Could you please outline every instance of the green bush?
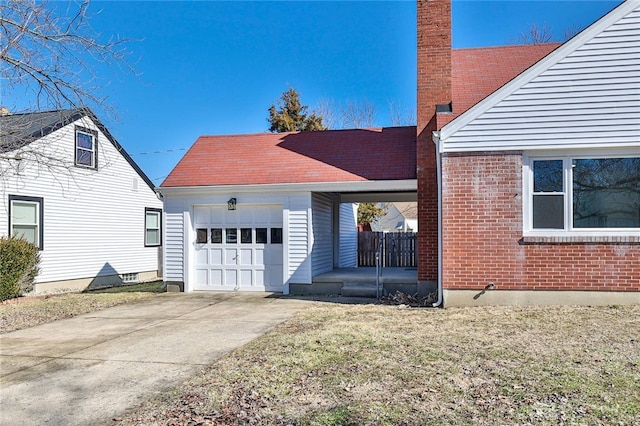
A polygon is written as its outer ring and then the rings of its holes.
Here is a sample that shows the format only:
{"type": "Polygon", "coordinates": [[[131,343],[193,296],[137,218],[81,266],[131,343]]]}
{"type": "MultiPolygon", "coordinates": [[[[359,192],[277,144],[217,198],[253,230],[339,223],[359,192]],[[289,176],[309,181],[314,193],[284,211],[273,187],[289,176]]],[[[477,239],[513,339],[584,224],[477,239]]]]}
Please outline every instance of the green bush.
{"type": "Polygon", "coordinates": [[[21,238],[7,237],[0,237],[0,301],[18,297],[24,293],[32,290],[34,281],[39,272],[38,265],[40,261],[39,248],[33,244],[21,238]]]}

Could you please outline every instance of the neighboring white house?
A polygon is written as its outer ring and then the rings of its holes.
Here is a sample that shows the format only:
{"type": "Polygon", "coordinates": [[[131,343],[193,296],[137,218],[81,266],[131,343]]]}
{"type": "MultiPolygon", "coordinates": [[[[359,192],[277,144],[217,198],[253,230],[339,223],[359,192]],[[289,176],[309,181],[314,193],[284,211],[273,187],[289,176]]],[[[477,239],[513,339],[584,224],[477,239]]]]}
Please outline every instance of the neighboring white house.
{"type": "Polygon", "coordinates": [[[371,224],[371,230],[377,232],[418,232],[417,209],[417,202],[396,202],[392,203],[380,203],[379,205],[384,207],[386,210],[386,214],[371,224]]]}
{"type": "Polygon", "coordinates": [[[20,235],[38,245],[41,251],[40,275],[36,279],[36,292],[81,289],[93,286],[158,279],[162,238],[162,203],[155,192],[152,183],[88,108],[23,114],[4,114],[0,118],[0,235],[20,235]]]}

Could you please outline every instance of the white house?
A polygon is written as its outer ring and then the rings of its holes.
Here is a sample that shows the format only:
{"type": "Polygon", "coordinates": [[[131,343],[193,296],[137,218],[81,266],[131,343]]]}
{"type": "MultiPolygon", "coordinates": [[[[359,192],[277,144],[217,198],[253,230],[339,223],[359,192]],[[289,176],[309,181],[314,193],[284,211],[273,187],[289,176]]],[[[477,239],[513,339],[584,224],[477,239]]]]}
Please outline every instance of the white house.
{"type": "Polygon", "coordinates": [[[393,203],[381,203],[380,206],[382,206],[386,209],[386,213],[371,224],[372,231],[379,232],[418,232],[417,209],[417,202],[395,202],[393,203]]]}
{"type": "Polygon", "coordinates": [[[77,109],[23,114],[5,114],[0,117],[0,235],[19,235],[35,243],[41,250],[40,274],[36,280],[36,292],[82,289],[92,286],[149,280],[159,277],[162,235],[162,203],[155,192],[152,183],[110,133],[88,109],[77,109]]]}

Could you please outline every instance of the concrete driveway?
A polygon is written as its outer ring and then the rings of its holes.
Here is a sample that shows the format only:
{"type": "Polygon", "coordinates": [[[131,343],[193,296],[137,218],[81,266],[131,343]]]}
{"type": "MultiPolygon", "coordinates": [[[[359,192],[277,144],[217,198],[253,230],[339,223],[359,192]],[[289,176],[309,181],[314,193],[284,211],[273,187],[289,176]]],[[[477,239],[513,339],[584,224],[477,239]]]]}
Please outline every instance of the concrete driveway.
{"type": "Polygon", "coordinates": [[[182,382],[223,355],[261,335],[287,319],[312,302],[259,294],[216,293],[212,294],[182,294],[168,293],[142,302],[117,306],[106,310],[10,333],[0,336],[0,425],[78,425],[107,424],[124,411],[182,382]]]}

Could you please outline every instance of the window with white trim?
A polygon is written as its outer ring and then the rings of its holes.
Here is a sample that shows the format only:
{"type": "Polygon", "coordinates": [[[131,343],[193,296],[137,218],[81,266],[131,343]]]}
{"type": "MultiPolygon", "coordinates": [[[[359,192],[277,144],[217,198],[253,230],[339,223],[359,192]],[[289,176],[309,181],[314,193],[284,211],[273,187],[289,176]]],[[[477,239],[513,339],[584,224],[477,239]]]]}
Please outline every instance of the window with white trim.
{"type": "Polygon", "coordinates": [[[154,208],[145,208],[145,247],[160,246],[162,239],[161,227],[162,219],[162,210],[154,208]]]}
{"type": "Polygon", "coordinates": [[[14,195],[9,195],[9,234],[14,237],[22,238],[38,246],[41,251],[43,248],[43,198],[14,195]]]}
{"type": "Polygon", "coordinates": [[[97,169],[97,131],[77,126],[75,127],[75,166],[97,169]]]}
{"type": "Polygon", "coordinates": [[[525,170],[528,174],[525,208],[525,230],[534,233],[562,233],[578,235],[585,232],[600,233],[620,233],[640,231],[640,156],[618,157],[594,156],[579,157],[532,157],[526,164],[525,170]]]}

